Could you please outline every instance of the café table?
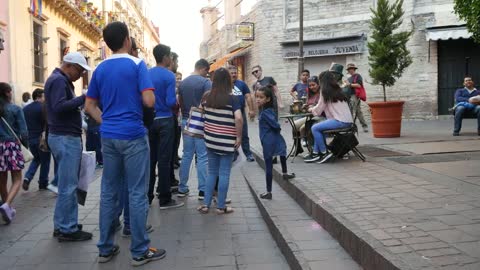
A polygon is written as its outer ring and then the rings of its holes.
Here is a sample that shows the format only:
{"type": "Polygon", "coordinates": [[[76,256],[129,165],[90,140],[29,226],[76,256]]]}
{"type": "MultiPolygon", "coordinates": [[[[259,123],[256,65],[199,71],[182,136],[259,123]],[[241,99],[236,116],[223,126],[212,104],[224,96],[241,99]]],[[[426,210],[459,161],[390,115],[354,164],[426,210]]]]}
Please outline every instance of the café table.
{"type": "MultiPolygon", "coordinates": [[[[295,124],[295,120],[305,117],[307,117],[307,123],[313,118],[313,114],[309,113],[300,113],[296,114],[282,114],[278,117],[281,119],[285,119],[291,125],[292,131],[292,137],[294,141],[292,147],[287,156],[287,159],[292,156],[293,156],[293,158],[291,162],[293,163],[295,159],[295,154],[297,151],[297,145],[295,142],[296,140],[300,140],[304,138],[304,136],[301,136],[300,133],[295,124]]],[[[309,152],[312,152],[312,146],[309,142],[309,140],[305,140],[307,141],[307,148],[309,152]]]]}

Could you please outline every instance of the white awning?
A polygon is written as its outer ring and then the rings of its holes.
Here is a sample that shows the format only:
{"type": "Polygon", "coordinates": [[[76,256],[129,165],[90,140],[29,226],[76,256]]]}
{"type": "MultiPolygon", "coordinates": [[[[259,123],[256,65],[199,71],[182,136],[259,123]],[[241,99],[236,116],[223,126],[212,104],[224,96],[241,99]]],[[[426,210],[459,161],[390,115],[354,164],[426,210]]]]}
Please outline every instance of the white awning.
{"type": "Polygon", "coordinates": [[[432,40],[436,40],[463,39],[467,39],[471,37],[471,33],[469,33],[465,27],[457,27],[453,28],[437,28],[427,29],[426,35],[426,39],[427,41],[432,40]]]}

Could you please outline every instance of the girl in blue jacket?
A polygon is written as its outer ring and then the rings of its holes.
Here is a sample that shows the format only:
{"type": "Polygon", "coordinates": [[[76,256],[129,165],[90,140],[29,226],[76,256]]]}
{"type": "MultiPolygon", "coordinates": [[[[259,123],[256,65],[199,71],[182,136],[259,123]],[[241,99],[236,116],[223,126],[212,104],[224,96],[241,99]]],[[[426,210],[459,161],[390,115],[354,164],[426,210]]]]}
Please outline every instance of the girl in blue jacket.
{"type": "Polygon", "coordinates": [[[277,116],[273,107],[273,89],[271,85],[267,85],[256,91],[256,101],[259,108],[259,130],[260,138],[263,149],[263,154],[265,162],[266,182],[267,191],[261,194],[259,198],[272,200],[272,185],[273,157],[279,155],[280,157],[282,171],[284,181],[295,177],[294,173],[289,174],[287,171],[286,156],[286,143],[280,132],[281,128],[277,120],[277,116]]]}

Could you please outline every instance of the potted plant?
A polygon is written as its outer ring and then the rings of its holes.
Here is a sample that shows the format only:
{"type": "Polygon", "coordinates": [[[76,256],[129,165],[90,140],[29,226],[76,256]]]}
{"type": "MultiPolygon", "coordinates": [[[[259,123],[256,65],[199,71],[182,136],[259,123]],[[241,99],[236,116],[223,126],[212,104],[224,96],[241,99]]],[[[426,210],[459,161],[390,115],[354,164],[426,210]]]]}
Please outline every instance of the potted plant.
{"type": "Polygon", "coordinates": [[[396,31],[402,23],[402,19],[404,12],[402,8],[403,0],[396,0],[390,5],[388,0],[379,0],[376,9],[371,9],[373,15],[369,23],[372,30],[371,40],[368,44],[369,54],[368,58],[370,67],[369,73],[374,85],[381,85],[383,89],[384,102],[368,102],[371,112],[373,133],[374,137],[387,138],[400,136],[401,124],[404,101],[387,101],[386,92],[386,87],[390,87],[394,85],[397,79],[400,78],[404,71],[412,62],[412,58],[406,45],[414,30],[400,32],[396,31]]]}

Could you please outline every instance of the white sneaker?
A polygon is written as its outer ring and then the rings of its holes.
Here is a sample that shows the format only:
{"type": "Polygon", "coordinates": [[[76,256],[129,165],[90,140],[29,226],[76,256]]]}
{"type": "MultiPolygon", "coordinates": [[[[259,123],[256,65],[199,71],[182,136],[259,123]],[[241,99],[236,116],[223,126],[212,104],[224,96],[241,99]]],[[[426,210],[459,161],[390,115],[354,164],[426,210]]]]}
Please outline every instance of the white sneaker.
{"type": "Polygon", "coordinates": [[[56,194],[58,194],[58,187],[51,184],[50,183],[47,187],[47,189],[51,191],[56,194]]]}

